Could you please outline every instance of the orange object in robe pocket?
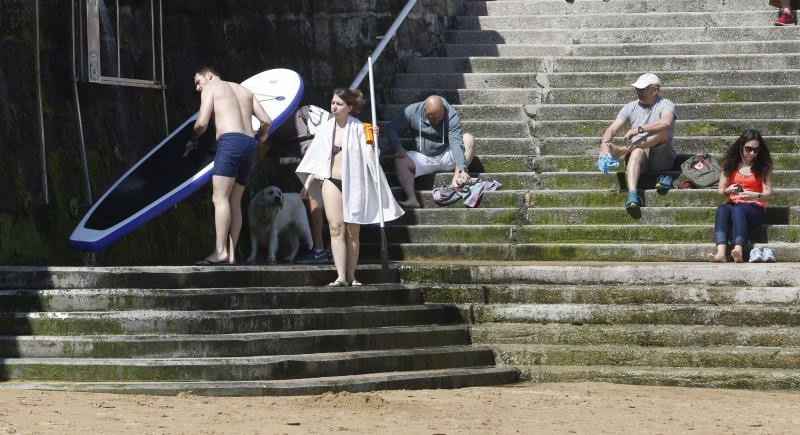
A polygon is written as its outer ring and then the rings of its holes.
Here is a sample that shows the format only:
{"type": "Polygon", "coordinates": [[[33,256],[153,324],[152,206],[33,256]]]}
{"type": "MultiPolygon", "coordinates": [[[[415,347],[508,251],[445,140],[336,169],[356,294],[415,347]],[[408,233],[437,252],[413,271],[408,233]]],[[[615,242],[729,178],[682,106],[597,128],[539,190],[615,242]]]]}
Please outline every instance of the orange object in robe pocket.
{"type": "Polygon", "coordinates": [[[374,139],[373,128],[372,124],[368,123],[363,123],[365,139],[367,144],[374,145],[374,139]]]}

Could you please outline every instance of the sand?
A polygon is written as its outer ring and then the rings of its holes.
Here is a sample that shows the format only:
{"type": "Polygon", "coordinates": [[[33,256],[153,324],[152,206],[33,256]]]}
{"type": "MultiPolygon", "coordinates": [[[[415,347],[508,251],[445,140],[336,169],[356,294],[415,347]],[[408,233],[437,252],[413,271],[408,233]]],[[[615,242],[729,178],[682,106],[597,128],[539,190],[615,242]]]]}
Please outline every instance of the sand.
{"type": "Polygon", "coordinates": [[[775,392],[635,386],[594,383],[570,384],[529,384],[506,387],[474,388],[459,390],[386,391],[370,393],[342,393],[317,396],[221,398],[184,394],[174,397],[23,391],[0,391],[0,433],[278,433],[409,433],[432,434],[481,433],[727,433],[800,433],[800,394],[795,392],[775,392]]]}

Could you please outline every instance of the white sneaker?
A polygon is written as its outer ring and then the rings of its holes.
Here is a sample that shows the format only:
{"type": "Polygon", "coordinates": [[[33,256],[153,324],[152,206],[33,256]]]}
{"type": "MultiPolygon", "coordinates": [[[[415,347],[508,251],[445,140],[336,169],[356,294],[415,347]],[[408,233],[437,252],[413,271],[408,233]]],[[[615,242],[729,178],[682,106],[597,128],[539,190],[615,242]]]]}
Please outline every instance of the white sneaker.
{"type": "Polygon", "coordinates": [[[777,260],[776,259],[771,248],[763,248],[761,252],[762,256],[764,262],[774,262],[777,260]]]}
{"type": "Polygon", "coordinates": [[[749,262],[752,263],[761,262],[765,261],[764,257],[761,250],[758,248],[752,248],[750,252],[749,262]]]}

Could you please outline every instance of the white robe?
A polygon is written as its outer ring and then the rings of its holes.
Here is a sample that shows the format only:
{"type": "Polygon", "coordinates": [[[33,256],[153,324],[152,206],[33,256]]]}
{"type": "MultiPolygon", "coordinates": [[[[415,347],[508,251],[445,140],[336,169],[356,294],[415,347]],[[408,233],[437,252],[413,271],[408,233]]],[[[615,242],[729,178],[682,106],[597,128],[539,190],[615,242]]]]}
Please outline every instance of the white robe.
{"type": "MultiPolygon", "coordinates": [[[[405,213],[396,201],[380,166],[376,166],[372,147],[366,143],[362,122],[352,116],[348,116],[342,140],[341,161],[343,210],[344,222],[362,224],[374,224],[380,222],[380,210],[375,182],[378,178],[383,210],[384,221],[393,221],[405,213]]],[[[335,124],[335,118],[331,118],[320,125],[316,135],[296,170],[297,175],[303,184],[310,175],[317,180],[329,179],[331,175],[332,143],[335,124]]]]}

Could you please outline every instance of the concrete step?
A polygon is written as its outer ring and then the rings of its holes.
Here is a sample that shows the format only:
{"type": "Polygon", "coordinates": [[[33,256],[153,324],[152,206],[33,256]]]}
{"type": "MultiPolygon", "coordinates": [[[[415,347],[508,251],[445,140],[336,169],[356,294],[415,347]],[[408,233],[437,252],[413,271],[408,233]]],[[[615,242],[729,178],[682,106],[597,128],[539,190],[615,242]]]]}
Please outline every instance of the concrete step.
{"type": "Polygon", "coordinates": [[[220,334],[361,328],[443,324],[451,324],[460,322],[459,313],[453,307],[438,305],[413,305],[384,307],[364,306],[337,308],[256,310],[183,311],[131,311],[85,312],[13,313],[0,313],[0,335],[55,335],[150,334],[220,334]]]}
{"type": "Polygon", "coordinates": [[[545,264],[527,263],[513,264],[490,262],[469,262],[454,258],[444,263],[406,264],[399,267],[403,282],[412,282],[422,285],[427,283],[474,284],[526,284],[577,285],[641,285],[641,283],[671,285],[742,286],[761,287],[800,287],[800,265],[788,263],[762,264],[722,264],[714,265],[679,262],[675,263],[665,262],[654,264],[628,262],[613,264],[594,262],[579,264],[564,263],[560,264],[545,264]]]}
{"type": "Polygon", "coordinates": [[[683,27],[677,32],[674,27],[665,26],[644,29],[635,27],[627,28],[535,28],[513,30],[505,29],[455,29],[447,32],[445,36],[448,43],[469,44],[527,44],[534,43],[544,45],[605,44],[699,43],[737,41],[792,41],[800,39],[800,26],[777,27],[769,23],[754,23],[746,27],[683,27]]]}
{"type": "MultiPolygon", "coordinates": [[[[478,174],[484,179],[491,179],[495,178],[502,182],[503,178],[509,180],[509,187],[522,189],[540,187],[545,189],[556,190],[585,190],[588,186],[598,190],[613,189],[627,190],[628,186],[625,180],[625,175],[623,171],[606,174],[596,171],[594,172],[550,172],[534,174],[524,177],[522,175],[511,177],[511,174],[478,174]]],[[[800,185],[800,171],[775,170],[773,174],[773,182],[776,189],[790,188],[800,185]]],[[[654,188],[657,174],[647,174],[639,179],[639,188],[654,188]]],[[[664,171],[663,174],[668,174],[677,177],[680,171],[664,171]]],[[[442,179],[446,179],[447,174],[442,174],[442,179]]],[[[448,174],[451,180],[452,174],[448,174]]]]}
{"type": "Polygon", "coordinates": [[[713,0],[701,2],[695,2],[684,0],[621,0],[605,2],[598,0],[586,0],[578,2],[567,2],[555,0],[497,1],[464,1],[465,15],[520,15],[545,14],[578,15],[610,13],[631,13],[648,14],[654,11],[665,12],[717,12],[772,11],[776,10],[766,4],[745,0],[713,0]]]}
{"type": "MultiPolygon", "coordinates": [[[[492,121],[462,121],[462,126],[465,132],[469,132],[478,137],[497,137],[520,138],[525,138],[530,137],[530,128],[528,122],[523,120],[519,121],[506,121],[494,120],[492,121]]],[[[388,125],[388,121],[379,121],[380,128],[384,128],[388,125]]]]}
{"type": "Polygon", "coordinates": [[[786,369],[759,369],[749,368],[745,369],[723,368],[662,368],[640,367],[570,366],[565,367],[551,366],[519,366],[521,379],[539,383],[546,382],[604,382],[639,385],[656,385],[684,387],[724,388],[766,390],[800,390],[800,370],[786,369]]]}
{"type": "Polygon", "coordinates": [[[5,378],[12,380],[65,381],[93,381],[106,382],[159,380],[164,381],[237,381],[290,379],[353,375],[357,374],[487,366],[494,364],[494,358],[490,349],[482,346],[449,346],[445,347],[333,353],[219,358],[161,359],[157,358],[111,359],[57,358],[12,358],[4,359],[5,378]]]}
{"type": "Polygon", "coordinates": [[[554,44],[548,45],[532,43],[528,41],[519,43],[448,43],[443,47],[442,54],[448,57],[488,56],[511,57],[550,56],[558,57],[571,56],[647,56],[657,53],[663,55],[697,55],[712,52],[717,54],[770,53],[788,53],[800,51],[800,41],[793,40],[777,41],[748,41],[732,41],[710,42],[703,44],[665,42],[645,44],[554,44]]]}
{"type": "Polygon", "coordinates": [[[800,287],[726,286],[721,286],[699,284],[677,285],[651,284],[645,281],[637,285],[601,284],[576,285],[570,284],[507,283],[499,284],[465,284],[427,283],[422,286],[427,301],[444,303],[515,304],[710,304],[714,305],[735,304],[754,304],[795,306],[800,300],[800,287]]]}
{"type": "MultiPolygon", "coordinates": [[[[620,243],[659,243],[670,244],[703,243],[714,239],[714,224],[696,225],[615,225],[611,222],[599,224],[583,225],[442,225],[389,225],[384,231],[391,244],[404,243],[434,244],[439,243],[455,244],[476,243],[526,243],[584,243],[613,245],[620,243]]],[[[749,233],[749,240],[754,243],[800,243],[800,225],[771,225],[761,227],[749,233]]],[[[380,239],[378,229],[370,228],[364,231],[360,239],[366,242],[378,243],[380,239]]]]}
{"type": "MultiPolygon", "coordinates": [[[[714,249],[711,241],[704,243],[622,243],[612,246],[608,244],[588,243],[522,243],[518,244],[498,243],[394,243],[390,241],[388,248],[390,258],[394,261],[445,261],[455,259],[471,259],[477,261],[517,261],[521,262],[538,261],[603,261],[660,262],[702,262],[707,264],[707,254],[714,249]]],[[[771,242],[767,244],[756,243],[755,247],[770,247],[779,262],[800,262],[800,246],[794,243],[771,242]]],[[[379,258],[380,244],[364,242],[361,247],[364,258],[379,258]]]]}
{"type": "MultiPolygon", "coordinates": [[[[588,172],[597,171],[596,165],[597,157],[592,155],[581,156],[566,155],[562,156],[544,156],[535,158],[531,164],[532,170],[536,172],[588,172]]],[[[775,169],[780,170],[794,170],[800,167],[800,153],[770,153],[775,169]]],[[[481,167],[504,168],[501,163],[512,157],[496,156],[486,156],[475,163],[475,167],[481,167]]],[[[676,165],[688,159],[692,154],[679,154],[676,160],[676,165]]],[[[724,155],[716,153],[709,153],[719,162],[724,161],[724,155]]],[[[622,172],[625,167],[625,162],[620,160],[620,165],[616,170],[622,172]]],[[[527,167],[527,161],[524,166],[521,162],[517,167],[527,167]]],[[[516,157],[521,160],[521,155],[516,157]]]]}
{"type": "MultiPolygon", "coordinates": [[[[530,118],[526,115],[523,105],[496,104],[490,105],[476,104],[470,105],[453,105],[462,121],[466,120],[477,121],[491,121],[500,119],[508,121],[526,121],[530,118]]],[[[404,110],[407,105],[393,105],[385,104],[380,107],[379,114],[381,120],[386,121],[390,121],[404,110]]]]}
{"type": "MultiPolygon", "coordinates": [[[[620,207],[624,204],[627,193],[595,190],[563,190],[561,191],[538,191],[530,192],[528,196],[528,205],[533,208],[544,207],[620,207]]],[[[682,190],[674,189],[662,195],[654,190],[648,190],[640,193],[646,207],[668,207],[717,206],[722,203],[722,197],[718,195],[715,189],[688,189],[682,190]]],[[[800,197],[800,189],[784,188],[775,191],[768,205],[783,206],[796,206],[800,197]]]]}
{"type": "MultiPolygon", "coordinates": [[[[429,95],[441,95],[454,104],[575,104],[613,104],[621,106],[633,99],[631,88],[626,86],[617,88],[554,88],[544,93],[541,89],[528,88],[510,89],[450,89],[444,88],[390,89],[387,93],[389,104],[406,105],[423,100],[429,95]]],[[[765,102],[793,102],[800,99],[800,86],[783,86],[760,85],[756,86],[687,87],[665,88],[662,95],[671,100],[677,105],[700,103],[765,102]]]]}
{"type": "MultiPolygon", "coordinates": [[[[512,190],[504,188],[498,191],[485,192],[478,203],[478,207],[485,208],[518,208],[524,206],[526,199],[526,191],[522,190],[512,190]]],[[[440,207],[432,200],[432,190],[417,190],[415,193],[418,200],[423,208],[436,208],[440,207]]],[[[399,187],[395,186],[392,190],[395,197],[401,200],[405,198],[405,195],[399,187]]],[[[461,209],[467,206],[460,201],[446,207],[457,209],[461,209]]],[[[446,182],[449,186],[450,181],[446,182]]]]}
{"type": "MultiPolygon", "coordinates": [[[[232,266],[147,266],[125,267],[48,267],[35,266],[31,267],[0,266],[0,289],[77,289],[100,288],[148,288],[152,289],[221,287],[232,288],[255,287],[267,285],[276,287],[311,286],[323,286],[336,279],[336,273],[332,266],[297,266],[285,265],[255,266],[236,265],[232,266]]],[[[367,283],[387,282],[382,279],[380,266],[365,265],[359,267],[356,273],[361,281],[367,283]]],[[[388,283],[397,281],[396,271],[391,269],[388,283]]]]}
{"type": "Polygon", "coordinates": [[[331,392],[364,392],[394,389],[450,389],[505,384],[517,382],[519,378],[518,369],[507,367],[471,367],[434,370],[426,370],[303,379],[259,381],[219,382],[116,382],[102,383],[80,382],[5,382],[0,385],[0,389],[9,390],[38,390],[105,393],[162,395],[174,396],[182,392],[190,392],[197,395],[210,396],[269,396],[316,395],[331,392]]]}
{"type": "Polygon", "coordinates": [[[165,335],[103,335],[81,336],[0,336],[0,358],[192,358],[303,354],[312,353],[346,352],[471,344],[467,326],[455,325],[451,326],[418,326],[316,331],[266,332],[239,334],[165,335]]]}
{"type": "MultiPolygon", "coordinates": [[[[543,187],[543,181],[538,175],[530,172],[501,172],[496,173],[470,173],[474,177],[478,177],[484,180],[494,180],[503,184],[501,189],[518,190],[537,189],[543,187]]],[[[415,187],[418,189],[431,189],[445,185],[451,185],[453,173],[439,173],[422,176],[415,179],[415,187]]],[[[394,172],[387,172],[386,175],[390,185],[399,186],[394,172]]]]}
{"type": "MultiPolygon", "coordinates": [[[[387,223],[387,227],[398,225],[571,225],[583,225],[617,223],[624,223],[628,225],[677,225],[714,224],[716,207],[673,207],[643,208],[639,217],[635,219],[622,207],[610,207],[532,208],[528,209],[510,208],[476,208],[472,209],[452,208],[436,208],[408,209],[400,219],[387,223]]],[[[800,207],[788,207],[770,206],[767,210],[767,224],[788,225],[800,225],[800,207]]]]}
{"type": "Polygon", "coordinates": [[[598,324],[652,324],[747,326],[759,327],[776,326],[800,326],[800,306],[728,305],[719,306],[692,304],[646,304],[624,305],[586,304],[510,304],[494,305],[474,304],[470,309],[475,323],[496,323],[500,322],[523,323],[598,324]]]}
{"type": "MultiPolygon", "coordinates": [[[[478,139],[477,144],[484,153],[491,144],[511,154],[512,149],[521,154],[528,152],[530,146],[534,146],[543,155],[577,155],[596,156],[599,148],[599,138],[589,137],[574,137],[546,138],[537,139],[532,145],[526,142],[510,142],[506,143],[500,140],[494,140],[478,139]]],[[[673,144],[680,154],[696,154],[706,152],[723,155],[739,135],[733,136],[676,136],[673,144]]],[[[770,137],[764,136],[772,153],[800,153],[800,136],[774,136],[770,137]]]]}
{"type": "Polygon", "coordinates": [[[800,348],[737,346],[727,346],[710,348],[686,347],[651,347],[604,345],[550,345],[528,344],[491,345],[498,360],[507,365],[532,366],[573,366],[577,365],[667,367],[746,368],[800,369],[800,348]]]}
{"type": "Polygon", "coordinates": [[[610,12],[583,15],[547,14],[490,14],[486,16],[456,16],[455,24],[458,29],[469,30],[529,30],[546,28],[551,29],[580,29],[639,28],[645,31],[650,28],[671,26],[679,29],[685,27],[747,27],[753,25],[770,25],[777,16],[777,10],[692,12],[666,12],[658,10],[646,13],[610,12]]]}
{"type": "Polygon", "coordinates": [[[514,73],[543,71],[554,72],[590,72],[649,71],[654,70],[663,71],[712,70],[740,69],[749,70],[799,69],[800,65],[800,55],[784,53],[779,54],[689,55],[655,55],[644,58],[639,56],[583,57],[544,58],[540,57],[415,57],[408,60],[407,71],[412,73],[416,72],[439,73],[514,73]]]}
{"type": "MultiPolygon", "coordinates": [[[[677,108],[681,120],[691,120],[698,122],[708,119],[715,120],[735,119],[762,120],[774,119],[795,120],[800,118],[800,103],[788,102],[749,102],[745,103],[700,103],[684,104],[677,108]]],[[[554,105],[543,105],[536,107],[534,119],[538,121],[593,120],[606,120],[609,124],[615,118],[621,107],[613,104],[572,104],[554,105]]],[[[461,119],[475,119],[464,117],[461,119]]]]}
{"type": "Polygon", "coordinates": [[[786,327],[741,327],[702,325],[603,325],[525,324],[499,323],[478,325],[471,327],[471,334],[476,343],[489,344],[538,344],[561,345],[624,345],[652,347],[671,346],[698,346],[703,347],[732,346],[797,347],[800,343],[800,328],[786,327]]]}
{"type": "MultiPolygon", "coordinates": [[[[532,138],[499,138],[483,137],[481,138],[476,138],[476,150],[478,150],[476,157],[478,158],[495,155],[502,156],[514,155],[515,156],[531,156],[538,153],[538,148],[537,143],[541,140],[532,138]]],[[[400,140],[406,149],[413,149],[416,147],[414,139],[409,138],[404,138],[400,140]]],[[[382,158],[393,158],[393,152],[390,153],[384,149],[382,158]]],[[[596,156],[598,145],[596,145],[594,150],[596,156]]],[[[385,142],[381,141],[382,145],[385,142]]]]}
{"type": "Polygon", "coordinates": [[[274,288],[269,287],[180,289],[68,289],[46,290],[0,290],[0,312],[17,311],[71,311],[182,310],[251,310],[258,309],[343,307],[357,305],[407,305],[423,303],[418,290],[396,284],[370,285],[357,288],[296,287],[274,288]]]}
{"type": "MultiPolygon", "coordinates": [[[[713,224],[715,220],[716,207],[649,207],[641,209],[641,215],[634,219],[624,208],[618,207],[566,208],[532,208],[527,210],[525,223],[533,225],[587,225],[603,223],[624,223],[628,225],[676,225],[713,224]]],[[[767,210],[767,224],[788,225],[800,225],[800,207],[784,207],[770,206],[767,210]]],[[[441,222],[456,223],[442,217],[441,222]]],[[[431,222],[438,218],[431,216],[431,222]]],[[[490,221],[485,224],[494,223],[490,221]]],[[[477,221],[477,217],[472,218],[477,221]]]]}
{"type": "MultiPolygon", "coordinates": [[[[726,136],[739,135],[746,128],[754,128],[766,135],[796,136],[800,134],[800,121],[793,119],[715,119],[685,120],[677,119],[674,134],[682,136],[726,136]]],[[[611,122],[609,120],[549,121],[536,122],[533,127],[533,135],[539,137],[568,137],[581,136],[600,137],[611,122]]],[[[485,121],[463,121],[464,131],[474,131],[476,136],[492,130],[492,125],[485,121]]],[[[676,107],[679,117],[680,109],[676,107]]]]}
{"type": "MultiPolygon", "coordinates": [[[[515,88],[519,89],[556,88],[621,88],[630,91],[630,85],[638,78],[639,72],[577,72],[557,73],[539,72],[520,72],[487,73],[457,72],[441,73],[421,72],[396,74],[395,87],[400,89],[431,88],[454,89],[494,89],[515,88]]],[[[719,86],[800,85],[800,80],[794,70],[779,70],[721,70],[653,71],[662,81],[665,91],[677,88],[719,86]]],[[[381,116],[390,119],[406,106],[390,107],[389,114],[384,110],[381,116]]],[[[486,113],[488,108],[480,105],[482,115],[486,113]]],[[[477,118],[474,116],[464,115],[459,111],[463,118],[477,118]]],[[[516,113],[504,114],[505,116],[518,117],[516,113]]],[[[501,108],[499,107],[488,113],[497,113],[501,108]]],[[[465,106],[464,110],[469,110],[471,106],[465,106]]],[[[499,103],[490,106],[501,106],[499,103]]],[[[631,98],[636,98],[630,92],[631,98]]],[[[757,112],[752,109],[751,114],[757,112]]],[[[796,102],[786,102],[792,104],[796,102]]]]}

